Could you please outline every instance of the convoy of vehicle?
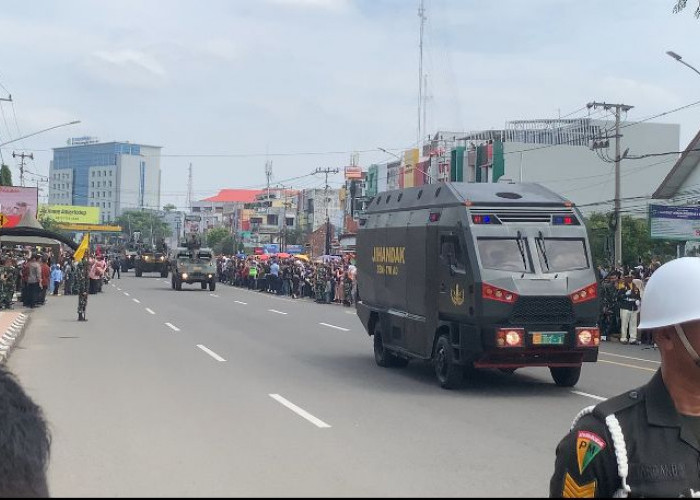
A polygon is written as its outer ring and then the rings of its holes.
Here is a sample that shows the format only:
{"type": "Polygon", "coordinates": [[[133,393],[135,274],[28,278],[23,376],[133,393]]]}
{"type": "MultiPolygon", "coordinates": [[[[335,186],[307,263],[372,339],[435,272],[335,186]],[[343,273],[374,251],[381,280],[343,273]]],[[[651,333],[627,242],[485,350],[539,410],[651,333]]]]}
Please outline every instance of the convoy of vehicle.
{"type": "Polygon", "coordinates": [[[440,183],[381,193],[372,199],[360,220],[357,241],[358,295],[357,312],[366,330],[374,339],[374,355],[378,366],[404,366],[412,359],[431,361],[442,388],[458,387],[469,368],[496,368],[510,372],[522,367],[548,366],[556,385],[569,387],[577,384],[583,362],[596,362],[600,335],[597,327],[598,291],[588,238],[582,216],[572,203],[540,185],[505,183],[440,183]]]}

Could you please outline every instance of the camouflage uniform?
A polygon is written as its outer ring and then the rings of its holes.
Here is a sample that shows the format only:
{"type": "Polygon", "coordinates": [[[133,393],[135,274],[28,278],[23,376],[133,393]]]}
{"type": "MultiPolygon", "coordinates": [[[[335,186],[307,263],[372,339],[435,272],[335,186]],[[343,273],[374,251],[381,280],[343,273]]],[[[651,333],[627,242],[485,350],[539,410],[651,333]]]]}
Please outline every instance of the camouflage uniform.
{"type": "Polygon", "coordinates": [[[326,302],[325,294],[326,290],[326,285],[327,277],[326,268],[324,265],[320,265],[316,268],[315,277],[314,287],[315,293],[315,298],[316,302],[326,302]]]}
{"type": "Polygon", "coordinates": [[[345,272],[343,278],[343,296],[344,300],[343,301],[344,305],[348,306],[352,305],[353,301],[352,293],[353,283],[350,277],[348,272],[345,272]]]}
{"type": "Polygon", "coordinates": [[[15,267],[11,266],[0,266],[0,308],[5,308],[10,309],[12,306],[14,296],[16,279],[17,279],[17,272],[15,267]]]}
{"type": "Polygon", "coordinates": [[[85,316],[88,297],[89,284],[88,269],[88,263],[87,259],[81,260],[83,261],[78,262],[75,268],[75,282],[77,294],[79,295],[78,310],[78,321],[87,321],[85,316]]]}

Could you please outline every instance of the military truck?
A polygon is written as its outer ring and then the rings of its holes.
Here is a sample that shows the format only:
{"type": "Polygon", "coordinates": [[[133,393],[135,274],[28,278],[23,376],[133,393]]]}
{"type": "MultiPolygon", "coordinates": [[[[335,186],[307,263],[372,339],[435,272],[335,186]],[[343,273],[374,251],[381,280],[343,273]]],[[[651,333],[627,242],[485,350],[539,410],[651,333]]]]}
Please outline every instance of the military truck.
{"type": "Polygon", "coordinates": [[[403,367],[412,359],[431,361],[441,387],[456,388],[473,368],[495,368],[510,373],[521,367],[548,366],[556,385],[569,387],[577,384],[583,362],[597,362],[600,335],[597,323],[599,306],[597,281],[583,217],[572,203],[540,185],[505,183],[440,183],[380,193],[373,198],[360,218],[357,239],[357,313],[373,342],[377,365],[403,367]]]}
{"type": "Polygon", "coordinates": [[[164,253],[150,249],[145,248],[140,250],[134,259],[134,268],[136,277],[141,277],[144,272],[153,272],[160,273],[161,278],[167,278],[169,273],[169,263],[167,257],[164,253]]]}
{"type": "Polygon", "coordinates": [[[191,284],[196,283],[200,283],[202,290],[206,290],[208,285],[210,291],[215,291],[216,285],[216,264],[212,250],[208,248],[188,247],[183,247],[175,248],[171,255],[170,264],[172,269],[171,286],[173,290],[181,291],[183,283],[191,284]]]}
{"type": "Polygon", "coordinates": [[[123,253],[121,257],[121,271],[126,272],[135,267],[135,260],[138,254],[137,250],[130,250],[126,249],[123,253]]]}

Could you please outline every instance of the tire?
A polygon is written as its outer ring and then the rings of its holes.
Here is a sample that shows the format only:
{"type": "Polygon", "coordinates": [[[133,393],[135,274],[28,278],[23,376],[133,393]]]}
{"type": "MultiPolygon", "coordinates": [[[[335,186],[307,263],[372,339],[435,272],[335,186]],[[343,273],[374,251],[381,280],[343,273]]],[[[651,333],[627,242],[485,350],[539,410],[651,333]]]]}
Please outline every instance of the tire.
{"type": "Polygon", "coordinates": [[[201,282],[200,285],[201,283],[201,288],[202,290],[206,290],[207,288],[208,283],[206,282],[201,282]]]}
{"type": "Polygon", "coordinates": [[[581,366],[576,367],[550,367],[550,371],[555,384],[560,387],[574,387],[580,378],[581,370],[581,366]]]}
{"type": "Polygon", "coordinates": [[[174,291],[176,288],[175,279],[174,275],[171,280],[171,287],[174,291]]]}
{"type": "Polygon", "coordinates": [[[373,337],[374,353],[376,364],[382,367],[388,367],[392,366],[394,357],[384,346],[382,336],[379,325],[379,321],[377,321],[374,327],[373,337]]]}
{"type": "Polygon", "coordinates": [[[138,277],[142,277],[142,271],[138,269],[136,269],[135,272],[135,276],[138,277]]]}
{"type": "Polygon", "coordinates": [[[127,267],[129,266],[123,265],[121,267],[121,272],[125,273],[128,272],[129,268],[127,267]]]}
{"type": "Polygon", "coordinates": [[[161,271],[161,278],[167,278],[169,273],[167,270],[165,271],[161,271]]]}
{"type": "Polygon", "coordinates": [[[216,288],[216,282],[212,279],[209,283],[209,290],[212,292],[214,292],[216,288]]]}
{"type": "Polygon", "coordinates": [[[447,389],[454,389],[459,387],[463,381],[464,371],[463,367],[455,363],[453,357],[452,347],[446,335],[439,336],[436,346],[433,361],[436,376],[442,388],[447,389]]]}
{"type": "Polygon", "coordinates": [[[175,284],[175,288],[177,291],[181,291],[182,289],[182,281],[178,280],[176,280],[175,284]]]}

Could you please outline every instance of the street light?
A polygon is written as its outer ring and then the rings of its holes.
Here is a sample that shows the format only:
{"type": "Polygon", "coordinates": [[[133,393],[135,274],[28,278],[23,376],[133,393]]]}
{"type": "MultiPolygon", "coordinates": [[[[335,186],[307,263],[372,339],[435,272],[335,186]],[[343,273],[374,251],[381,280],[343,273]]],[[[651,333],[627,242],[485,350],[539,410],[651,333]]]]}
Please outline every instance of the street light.
{"type": "Polygon", "coordinates": [[[682,56],[672,51],[667,51],[666,54],[682,64],[688,67],[700,75],[700,71],[691,65],[682,60],[682,56]]]}

